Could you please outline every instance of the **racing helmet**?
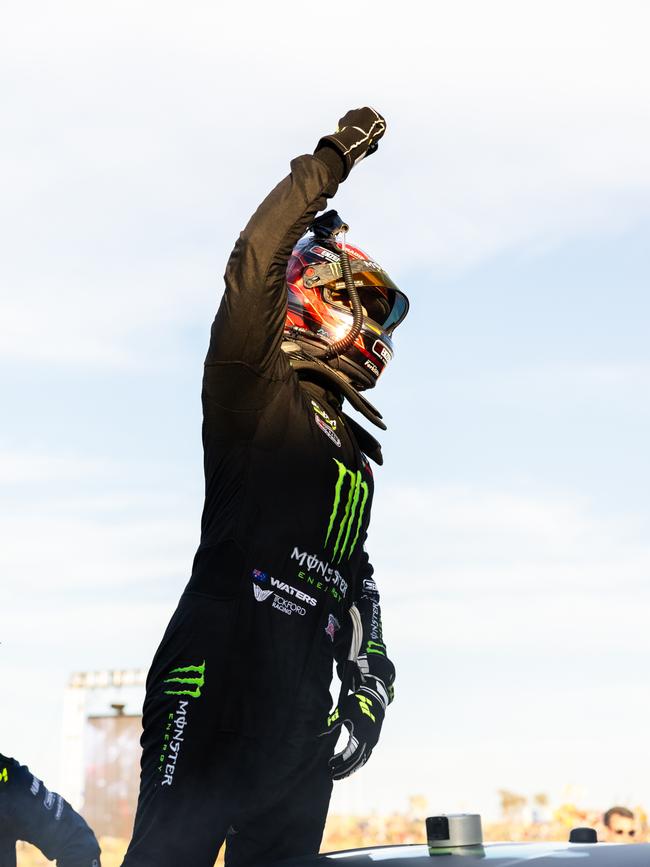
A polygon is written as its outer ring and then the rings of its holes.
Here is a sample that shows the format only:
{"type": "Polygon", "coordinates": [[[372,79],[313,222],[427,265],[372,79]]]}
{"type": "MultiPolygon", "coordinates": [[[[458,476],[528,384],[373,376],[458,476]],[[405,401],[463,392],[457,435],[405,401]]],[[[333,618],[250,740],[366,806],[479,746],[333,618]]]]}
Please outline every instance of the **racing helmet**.
{"type": "Polygon", "coordinates": [[[294,248],[287,267],[288,303],[284,334],[285,340],[298,343],[307,356],[328,358],[327,364],[344,375],[358,390],[372,388],[394,355],[392,333],[406,316],[409,306],[408,298],[393,282],[386,272],[367,254],[356,246],[344,245],[337,237],[348,229],[335,211],[330,211],[315,220],[294,248]],[[355,289],[359,296],[363,312],[360,331],[350,346],[340,351],[327,352],[351,332],[353,321],[352,304],[343,273],[341,260],[343,249],[347,253],[355,289]]]}

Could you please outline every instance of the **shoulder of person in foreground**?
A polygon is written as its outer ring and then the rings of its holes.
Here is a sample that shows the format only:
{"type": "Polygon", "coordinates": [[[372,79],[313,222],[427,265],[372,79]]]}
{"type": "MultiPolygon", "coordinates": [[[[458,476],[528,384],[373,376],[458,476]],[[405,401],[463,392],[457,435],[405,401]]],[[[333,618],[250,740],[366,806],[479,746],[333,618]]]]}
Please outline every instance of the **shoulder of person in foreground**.
{"type": "Polygon", "coordinates": [[[48,859],[57,860],[57,867],[100,867],[100,850],[96,837],[85,821],[61,795],[47,789],[41,780],[31,773],[28,767],[11,758],[0,755],[0,797],[5,818],[5,826],[16,840],[26,841],[38,847],[48,859]]]}

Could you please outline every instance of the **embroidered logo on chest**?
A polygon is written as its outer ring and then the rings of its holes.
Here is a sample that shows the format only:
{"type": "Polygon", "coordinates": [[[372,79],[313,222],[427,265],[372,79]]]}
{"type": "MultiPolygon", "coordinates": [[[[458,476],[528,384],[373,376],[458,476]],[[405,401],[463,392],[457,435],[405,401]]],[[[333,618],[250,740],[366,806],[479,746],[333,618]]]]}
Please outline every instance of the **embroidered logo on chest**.
{"type": "Polygon", "coordinates": [[[312,398],[311,403],[314,410],[314,416],[316,423],[322,432],[339,448],[341,447],[341,441],[339,437],[336,433],[337,423],[336,419],[331,418],[312,398]]]}

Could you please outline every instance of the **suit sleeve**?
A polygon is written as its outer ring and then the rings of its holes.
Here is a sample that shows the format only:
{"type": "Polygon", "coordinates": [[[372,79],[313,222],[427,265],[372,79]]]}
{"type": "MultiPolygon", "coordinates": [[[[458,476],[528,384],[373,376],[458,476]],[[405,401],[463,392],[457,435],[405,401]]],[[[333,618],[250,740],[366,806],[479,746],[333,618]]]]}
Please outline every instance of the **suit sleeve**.
{"type": "Polygon", "coordinates": [[[83,818],[57,793],[49,791],[40,780],[31,774],[28,768],[12,759],[4,763],[9,811],[16,838],[30,843],[39,848],[48,859],[56,860],[57,867],[100,867],[100,849],[95,836],[83,818]]]}
{"type": "Polygon", "coordinates": [[[281,352],[287,301],[286,269],[293,247],[318,212],[326,207],[327,199],[335,194],[342,173],[340,160],[324,149],[315,156],[305,155],[292,160],[290,174],[276,186],[260,205],[240,235],[228,262],[225,275],[225,291],[211,331],[211,337],[205,365],[203,394],[204,412],[209,418],[212,410],[256,411],[263,408],[274,396],[279,382],[287,378],[289,367],[281,352]]]}
{"type": "Polygon", "coordinates": [[[395,666],[387,656],[387,649],[383,634],[381,615],[380,596],[368,556],[364,550],[364,559],[357,584],[356,605],[361,618],[362,628],[362,641],[357,663],[362,676],[369,675],[377,678],[384,683],[391,702],[394,696],[395,666]]]}
{"type": "MultiPolygon", "coordinates": [[[[362,629],[361,644],[356,661],[356,672],[353,678],[354,687],[366,676],[376,677],[383,682],[389,697],[389,702],[393,700],[394,694],[395,668],[393,662],[388,658],[381,617],[380,595],[374,577],[374,571],[367,554],[364,548],[362,562],[357,577],[354,603],[360,615],[362,629]]],[[[349,648],[347,644],[335,648],[339,674],[341,676],[349,648]]]]}

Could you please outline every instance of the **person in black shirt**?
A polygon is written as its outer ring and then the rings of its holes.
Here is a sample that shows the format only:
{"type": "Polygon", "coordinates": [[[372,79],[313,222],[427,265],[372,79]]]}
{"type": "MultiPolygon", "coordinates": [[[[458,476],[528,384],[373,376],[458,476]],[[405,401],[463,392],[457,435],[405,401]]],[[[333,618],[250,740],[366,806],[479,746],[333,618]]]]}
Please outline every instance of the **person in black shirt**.
{"type": "Polygon", "coordinates": [[[29,842],[39,848],[48,859],[56,861],[57,867],[100,867],[100,849],[94,834],[82,817],[59,795],[48,790],[40,780],[31,774],[28,768],[19,764],[16,760],[0,754],[0,867],[16,867],[16,844],[18,840],[29,842]]]}
{"type": "Polygon", "coordinates": [[[321,139],[314,154],[292,160],[290,174],[265,199],[242,232],[226,267],[224,295],[212,328],[202,387],[205,494],[200,543],[189,580],[149,671],[143,717],[141,788],[132,838],[123,867],[211,867],[224,840],[228,867],[244,867],[319,850],[333,779],[342,779],[365,763],[378,739],[385,711],[393,695],[394,668],[385,652],[377,587],[364,546],[372,504],[373,478],[368,457],[381,464],[381,451],[375,439],[341,410],[344,397],[382,428],[381,417],[359,392],[372,386],[392,355],[391,332],[406,314],[409,302],[380,267],[360,250],[342,244],[344,225],[335,211],[316,217],[355,163],[374,150],[386,127],[383,117],[369,108],[348,111],[334,134],[321,139]],[[329,690],[335,661],[343,682],[334,711],[329,690]],[[337,737],[343,727],[348,734],[345,748],[333,756],[337,737]]]}

